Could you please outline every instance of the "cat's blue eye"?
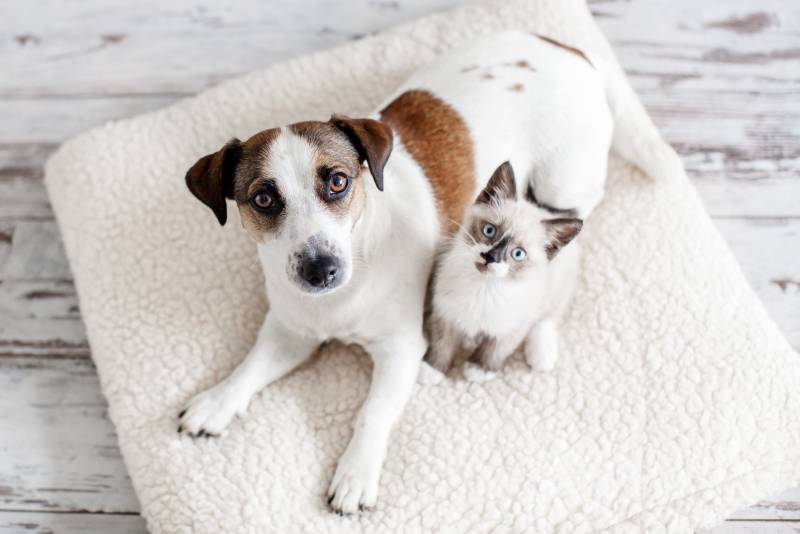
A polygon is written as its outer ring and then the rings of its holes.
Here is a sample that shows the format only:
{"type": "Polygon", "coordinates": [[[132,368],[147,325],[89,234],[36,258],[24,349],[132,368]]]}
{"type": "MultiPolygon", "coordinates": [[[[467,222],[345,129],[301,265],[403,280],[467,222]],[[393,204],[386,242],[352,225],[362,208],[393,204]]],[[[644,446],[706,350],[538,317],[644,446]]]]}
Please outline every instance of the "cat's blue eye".
{"type": "Polygon", "coordinates": [[[512,258],[516,261],[521,261],[525,258],[526,254],[525,250],[520,247],[516,247],[518,248],[513,249],[511,253],[512,258]]]}
{"type": "Polygon", "coordinates": [[[482,229],[482,231],[483,235],[489,238],[490,238],[494,237],[496,233],[496,229],[495,226],[490,223],[485,223],[482,229]]]}

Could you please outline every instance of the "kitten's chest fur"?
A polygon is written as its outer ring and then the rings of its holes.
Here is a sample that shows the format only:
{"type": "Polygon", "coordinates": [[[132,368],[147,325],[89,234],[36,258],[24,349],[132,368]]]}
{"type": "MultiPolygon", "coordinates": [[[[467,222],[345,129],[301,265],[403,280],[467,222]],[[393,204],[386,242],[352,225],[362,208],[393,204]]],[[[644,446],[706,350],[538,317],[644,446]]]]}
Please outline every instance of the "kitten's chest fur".
{"type": "Polygon", "coordinates": [[[540,312],[540,306],[535,305],[542,300],[543,285],[541,280],[530,280],[523,283],[489,279],[485,276],[469,277],[454,276],[445,269],[440,273],[439,286],[435,296],[434,308],[439,316],[460,332],[467,346],[477,344],[483,336],[497,337],[511,334],[528,327],[535,321],[540,312]]]}
{"type": "Polygon", "coordinates": [[[516,336],[521,332],[529,329],[544,316],[558,311],[567,299],[577,275],[578,260],[579,254],[577,244],[573,244],[556,257],[544,272],[522,280],[492,279],[481,273],[470,271],[475,268],[462,262],[449,262],[447,257],[437,270],[433,306],[434,314],[459,332],[467,348],[477,345],[483,337],[495,337],[516,336]]]}

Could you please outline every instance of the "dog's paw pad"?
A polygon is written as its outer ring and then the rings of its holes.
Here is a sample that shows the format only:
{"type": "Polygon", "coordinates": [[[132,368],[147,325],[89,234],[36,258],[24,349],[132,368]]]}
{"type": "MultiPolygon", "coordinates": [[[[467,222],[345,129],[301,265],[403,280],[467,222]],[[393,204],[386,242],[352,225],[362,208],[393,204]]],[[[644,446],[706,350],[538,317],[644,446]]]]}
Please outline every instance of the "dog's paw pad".
{"type": "Polygon", "coordinates": [[[464,365],[463,373],[466,380],[476,383],[483,383],[491,380],[496,377],[496,372],[486,370],[481,365],[469,362],[464,365]]]}

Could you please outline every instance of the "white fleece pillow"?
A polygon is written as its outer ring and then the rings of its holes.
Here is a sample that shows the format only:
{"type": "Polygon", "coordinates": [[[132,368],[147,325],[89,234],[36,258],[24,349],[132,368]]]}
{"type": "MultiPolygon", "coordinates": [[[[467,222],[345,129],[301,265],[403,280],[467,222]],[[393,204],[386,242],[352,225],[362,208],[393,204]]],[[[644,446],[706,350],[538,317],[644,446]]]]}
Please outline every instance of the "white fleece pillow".
{"type": "MultiPolygon", "coordinates": [[[[452,380],[442,387],[418,387],[394,433],[383,474],[377,511],[347,519],[328,513],[323,496],[368,385],[368,357],[337,345],[254,398],[246,418],[236,420],[222,438],[193,440],[176,434],[176,414],[190,396],[219,381],[245,355],[267,308],[255,249],[235,220],[224,227],[184,188],[183,175],[192,162],[234,136],[244,138],[264,128],[310,118],[325,119],[333,111],[357,115],[368,112],[407,75],[438,52],[479,34],[510,27],[545,33],[614,62],[608,45],[579,0],[497,0],[461,7],[340,48],[292,61],[232,81],[161,111],[95,129],[65,144],[47,165],[46,181],[73,270],[92,350],[123,453],[150,529],[156,533],[326,532],[331,531],[574,532],[609,531],[684,532],[716,523],[735,508],[800,480],[800,361],[758,301],[684,175],[656,184],[616,158],[611,161],[607,196],[583,234],[584,272],[575,302],[563,326],[563,355],[554,373],[536,375],[516,357],[496,380],[484,385],[452,380]]],[[[627,100],[633,113],[644,113],[627,85],[621,83],[615,98],[627,100]]]]}

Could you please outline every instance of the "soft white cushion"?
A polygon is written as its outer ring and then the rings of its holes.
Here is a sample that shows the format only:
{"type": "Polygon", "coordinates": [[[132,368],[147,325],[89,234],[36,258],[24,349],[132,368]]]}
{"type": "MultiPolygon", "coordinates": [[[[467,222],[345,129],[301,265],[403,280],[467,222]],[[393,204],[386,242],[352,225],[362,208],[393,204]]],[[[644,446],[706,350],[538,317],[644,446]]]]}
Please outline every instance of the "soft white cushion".
{"type": "Polygon", "coordinates": [[[391,440],[377,510],[360,518],[341,518],[327,512],[323,495],[368,385],[369,359],[357,351],[335,346],[254,398],[246,418],[236,420],[223,438],[192,440],[176,434],[176,414],[189,397],[223,378],[245,354],[267,307],[255,250],[234,218],[224,229],[184,188],[183,174],[195,160],[233,136],[243,138],[265,127],[342,112],[357,115],[369,111],[416,66],[475,34],[511,27],[546,33],[613,61],[610,49],[579,0],[501,0],[462,7],[332,51],[316,54],[237,79],[158,112],[104,126],[65,144],[47,165],[47,184],[75,276],[92,351],[143,513],[152,532],[483,531],[580,532],[597,530],[689,532],[800,478],[800,362],[754,295],[684,175],[657,185],[619,160],[612,158],[607,196],[584,235],[584,275],[573,306],[563,326],[563,356],[552,374],[532,374],[517,357],[495,381],[482,385],[452,379],[443,387],[418,387],[391,440]]]}

